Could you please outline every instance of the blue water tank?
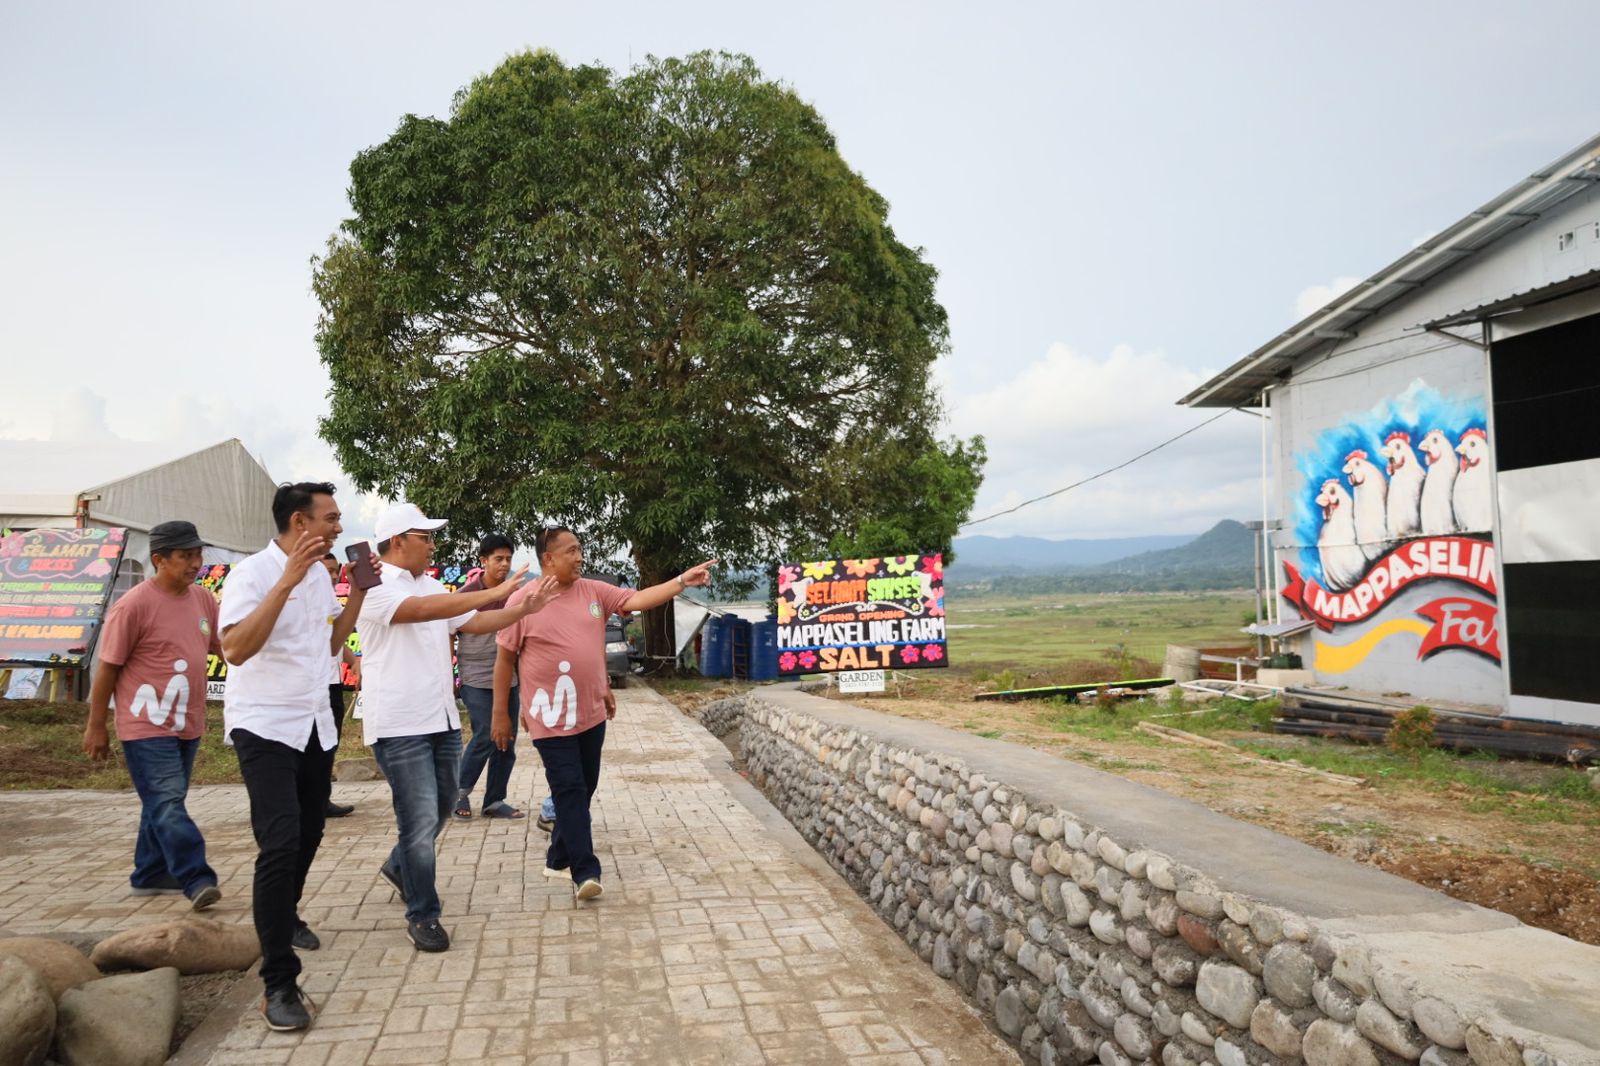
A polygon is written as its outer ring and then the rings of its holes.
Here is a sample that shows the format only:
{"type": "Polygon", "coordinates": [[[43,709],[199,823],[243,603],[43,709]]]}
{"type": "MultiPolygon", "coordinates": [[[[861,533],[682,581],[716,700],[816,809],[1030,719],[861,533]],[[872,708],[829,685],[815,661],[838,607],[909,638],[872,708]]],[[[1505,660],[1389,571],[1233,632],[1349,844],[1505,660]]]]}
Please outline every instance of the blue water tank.
{"type": "Polygon", "coordinates": [[[769,620],[755,623],[752,627],[752,652],[750,666],[750,680],[755,681],[774,680],[778,674],[777,657],[777,621],[769,616],[769,620]]]}
{"type": "Polygon", "coordinates": [[[707,618],[702,630],[700,671],[704,677],[730,677],[732,670],[731,650],[728,623],[733,621],[732,616],[721,615],[707,618]]]}

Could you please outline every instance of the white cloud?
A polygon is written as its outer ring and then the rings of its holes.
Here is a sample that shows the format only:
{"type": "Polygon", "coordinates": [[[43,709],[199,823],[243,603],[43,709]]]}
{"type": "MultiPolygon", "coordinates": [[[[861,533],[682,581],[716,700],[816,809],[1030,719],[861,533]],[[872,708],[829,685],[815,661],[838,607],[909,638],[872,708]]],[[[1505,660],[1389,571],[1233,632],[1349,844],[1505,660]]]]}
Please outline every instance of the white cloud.
{"type": "MultiPolygon", "coordinates": [[[[1178,365],[1161,352],[1138,352],[1124,345],[1099,358],[1057,343],[1017,375],[982,392],[950,396],[952,429],[963,435],[984,434],[991,457],[973,516],[981,517],[1110,468],[1218,413],[1213,410],[1178,407],[1176,401],[1210,376],[1178,365]]],[[[1140,462],[1069,492],[966,530],[970,534],[1022,534],[1063,538],[1200,533],[1222,518],[1243,519],[1260,513],[1259,422],[1246,414],[1230,414],[1140,462]]]]}
{"type": "Polygon", "coordinates": [[[1301,291],[1295,299],[1296,320],[1304,318],[1351,289],[1360,282],[1361,278],[1350,276],[1338,276],[1329,283],[1309,286],[1301,291]]]}

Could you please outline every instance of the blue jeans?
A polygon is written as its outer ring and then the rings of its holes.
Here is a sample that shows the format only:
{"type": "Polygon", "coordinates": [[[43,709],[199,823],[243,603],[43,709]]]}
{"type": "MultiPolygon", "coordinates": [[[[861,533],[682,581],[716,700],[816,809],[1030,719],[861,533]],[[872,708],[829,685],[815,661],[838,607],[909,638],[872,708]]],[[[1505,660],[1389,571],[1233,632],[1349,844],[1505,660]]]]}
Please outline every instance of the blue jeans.
{"type": "Polygon", "coordinates": [[[491,737],[493,689],[461,685],[461,697],[469,712],[472,735],[462,755],[458,776],[459,791],[471,793],[487,763],[488,770],[483,805],[484,810],[505,800],[510,776],[516,760],[515,741],[518,729],[518,689],[514,684],[510,692],[511,743],[503,753],[495,745],[491,737]]]}
{"type": "Polygon", "coordinates": [[[385,865],[400,875],[407,903],[406,918],[413,922],[437,919],[442,911],[437,893],[435,840],[442,831],[453,809],[461,746],[460,729],[415,736],[379,738],[373,745],[374,756],[390,785],[397,825],[397,842],[385,865]]]}
{"type": "Polygon", "coordinates": [[[582,733],[535,739],[533,743],[544,764],[546,778],[556,810],[556,819],[546,857],[546,864],[550,869],[567,870],[575,884],[601,876],[601,865],[593,849],[590,803],[598,785],[606,723],[602,722],[582,733]]]}
{"type": "Polygon", "coordinates": [[[217,883],[217,875],[206,862],[204,841],[200,831],[186,810],[185,800],[200,739],[181,739],[175,736],[125,741],[122,746],[128,771],[143,805],[130,883],[133,888],[165,887],[175,883],[191,898],[204,886],[217,883]]]}

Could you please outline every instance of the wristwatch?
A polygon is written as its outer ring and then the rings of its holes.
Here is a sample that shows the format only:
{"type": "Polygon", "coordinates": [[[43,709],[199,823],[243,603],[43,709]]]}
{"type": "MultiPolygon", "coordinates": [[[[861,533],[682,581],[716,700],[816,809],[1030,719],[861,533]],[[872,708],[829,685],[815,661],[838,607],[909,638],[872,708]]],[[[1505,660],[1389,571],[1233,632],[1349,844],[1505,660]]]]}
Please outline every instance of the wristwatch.
{"type": "Polygon", "coordinates": [[[680,587],[680,591],[686,591],[687,587],[687,583],[681,574],[676,579],[680,587]]]}

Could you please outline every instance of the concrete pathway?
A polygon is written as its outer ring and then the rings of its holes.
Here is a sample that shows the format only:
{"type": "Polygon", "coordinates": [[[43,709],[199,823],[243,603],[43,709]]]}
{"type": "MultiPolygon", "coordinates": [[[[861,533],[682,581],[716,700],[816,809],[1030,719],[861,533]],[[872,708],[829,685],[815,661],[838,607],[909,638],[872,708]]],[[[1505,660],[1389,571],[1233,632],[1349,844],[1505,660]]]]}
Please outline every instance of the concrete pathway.
{"type": "MultiPolygon", "coordinates": [[[[569,884],[542,878],[544,835],[528,820],[452,822],[440,842],[440,889],[454,946],[444,955],[419,954],[405,938],[402,906],[375,874],[393,839],[387,785],[336,785],[336,799],[357,804],[357,814],[330,823],[301,914],[322,937],[323,950],[303,954],[305,986],[322,1008],[317,1024],[305,1034],[272,1034],[254,1010],[260,984],[252,977],[191,1038],[176,1062],[310,1066],[417,1063],[559,1064],[864,1063],[868,1064],[1017,1063],[1017,1056],[823,863],[754,789],[729,768],[727,750],[656,694],[636,687],[618,692],[620,711],[607,739],[602,785],[595,799],[597,845],[605,870],[606,895],[595,904],[575,904],[569,884]]],[[[12,934],[112,932],[187,911],[177,898],[133,899],[125,890],[139,805],[131,793],[0,793],[0,928],[12,934]]],[[[197,788],[190,799],[226,896],[212,916],[247,923],[253,850],[242,786],[197,788]]],[[[532,808],[544,792],[539,760],[524,741],[512,783],[513,801],[532,808]]]]}

